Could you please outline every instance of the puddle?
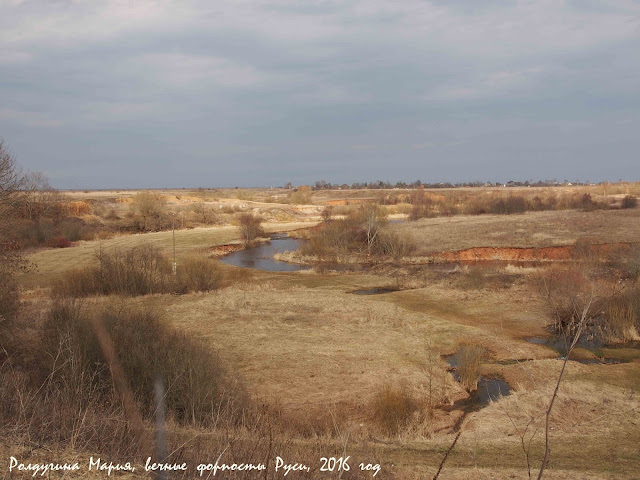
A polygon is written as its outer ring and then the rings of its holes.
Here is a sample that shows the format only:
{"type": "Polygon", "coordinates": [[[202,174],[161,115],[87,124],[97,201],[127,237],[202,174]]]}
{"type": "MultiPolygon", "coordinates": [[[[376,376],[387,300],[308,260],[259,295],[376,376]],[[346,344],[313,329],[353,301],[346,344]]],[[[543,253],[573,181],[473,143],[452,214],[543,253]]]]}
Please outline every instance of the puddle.
{"type": "Polygon", "coordinates": [[[273,258],[275,254],[287,251],[294,251],[299,249],[302,244],[303,240],[299,239],[290,238],[284,234],[273,234],[269,243],[261,244],[255,247],[250,248],[237,251],[220,258],[221,262],[238,267],[259,269],[258,270],[281,272],[286,271],[290,272],[295,271],[308,270],[311,266],[290,263],[276,260],[273,258]]]}
{"type": "MultiPolygon", "coordinates": [[[[506,396],[510,394],[510,385],[503,379],[496,376],[480,376],[477,385],[477,389],[471,392],[468,398],[457,402],[458,407],[469,411],[473,411],[479,409],[496,400],[502,396],[506,396]]],[[[457,369],[459,363],[457,353],[443,357],[450,367],[450,372],[456,381],[460,382],[460,378],[457,369]]]]}
{"type": "Polygon", "coordinates": [[[470,400],[480,406],[484,406],[502,396],[506,396],[510,394],[510,386],[506,381],[498,377],[489,377],[481,376],[479,380],[477,389],[471,393],[470,400]]]}
{"type": "Polygon", "coordinates": [[[398,291],[398,290],[394,288],[382,287],[377,287],[369,289],[364,289],[356,290],[348,292],[353,294],[360,295],[373,295],[390,293],[398,291]]]}

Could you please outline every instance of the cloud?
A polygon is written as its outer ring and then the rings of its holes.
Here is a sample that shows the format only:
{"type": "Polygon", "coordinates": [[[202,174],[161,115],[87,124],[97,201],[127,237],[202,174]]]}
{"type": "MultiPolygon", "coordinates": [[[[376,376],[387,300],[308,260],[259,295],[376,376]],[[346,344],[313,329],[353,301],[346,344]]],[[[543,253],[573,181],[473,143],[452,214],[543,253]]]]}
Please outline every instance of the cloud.
{"type": "Polygon", "coordinates": [[[181,170],[152,177],[163,185],[202,183],[202,172],[220,172],[209,180],[217,185],[276,183],[278,178],[308,183],[316,175],[339,181],[372,180],[367,175],[422,177],[425,170],[437,180],[485,178],[501,171],[525,171],[532,160],[540,168],[539,177],[562,177],[584,168],[603,177],[633,175],[627,160],[640,146],[633,129],[640,127],[640,3],[630,0],[489,0],[408,0],[392,3],[381,0],[327,0],[307,3],[291,0],[216,0],[67,1],[45,2],[13,0],[0,5],[0,134],[28,168],[47,171],[61,187],[88,180],[100,187],[102,179],[146,182],[145,170],[151,162],[169,166],[179,156],[181,170]],[[95,175],[98,163],[117,155],[111,175],[95,175]],[[45,155],[41,142],[57,146],[59,156],[45,155]],[[553,162],[540,161],[540,143],[553,162]]]}
{"type": "Polygon", "coordinates": [[[44,127],[59,127],[62,125],[62,121],[45,112],[24,111],[6,108],[2,108],[0,111],[0,120],[7,122],[13,123],[19,126],[33,127],[37,128],[44,127]]]}

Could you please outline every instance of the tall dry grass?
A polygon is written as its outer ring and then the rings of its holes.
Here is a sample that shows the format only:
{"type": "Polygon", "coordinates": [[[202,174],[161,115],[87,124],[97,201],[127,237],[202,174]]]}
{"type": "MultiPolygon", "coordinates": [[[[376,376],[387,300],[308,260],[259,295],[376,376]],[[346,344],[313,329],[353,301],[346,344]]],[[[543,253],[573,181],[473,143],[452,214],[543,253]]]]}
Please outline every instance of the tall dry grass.
{"type": "Polygon", "coordinates": [[[460,377],[460,381],[461,383],[467,391],[471,391],[476,390],[479,377],[480,368],[486,356],[487,352],[485,348],[479,345],[462,345],[457,355],[458,360],[457,371],[460,377]]]}
{"type": "Polygon", "coordinates": [[[388,384],[384,384],[376,394],[373,401],[372,406],[374,420],[386,434],[391,435],[396,434],[410,423],[414,414],[420,409],[420,403],[414,397],[406,386],[395,386],[388,384]]]}
{"type": "Polygon", "coordinates": [[[133,296],[161,293],[186,293],[194,291],[210,291],[222,287],[223,275],[219,265],[216,261],[208,258],[193,256],[188,258],[179,264],[174,275],[171,262],[160,249],[151,245],[145,244],[126,250],[115,250],[109,253],[100,252],[97,256],[97,265],[80,269],[74,269],[67,272],[54,284],[53,292],[56,297],[84,297],[94,295],[109,295],[113,294],[133,296]]]}

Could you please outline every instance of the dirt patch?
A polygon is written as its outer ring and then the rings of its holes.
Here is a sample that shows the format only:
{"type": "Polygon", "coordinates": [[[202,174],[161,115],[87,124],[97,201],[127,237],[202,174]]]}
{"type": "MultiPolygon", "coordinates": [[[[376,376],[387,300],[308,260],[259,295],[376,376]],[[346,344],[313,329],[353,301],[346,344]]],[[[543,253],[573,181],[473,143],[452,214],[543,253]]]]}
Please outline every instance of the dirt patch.
{"type": "MultiPolygon", "coordinates": [[[[579,247],[572,245],[566,246],[558,246],[526,248],[500,247],[476,247],[462,250],[445,252],[433,255],[436,258],[447,262],[466,261],[492,261],[490,260],[519,262],[528,261],[567,261],[575,257],[578,249],[584,247],[579,247]]],[[[631,243],[623,243],[619,242],[610,244],[596,244],[588,246],[590,253],[607,254],[629,248],[634,245],[631,243]]]]}

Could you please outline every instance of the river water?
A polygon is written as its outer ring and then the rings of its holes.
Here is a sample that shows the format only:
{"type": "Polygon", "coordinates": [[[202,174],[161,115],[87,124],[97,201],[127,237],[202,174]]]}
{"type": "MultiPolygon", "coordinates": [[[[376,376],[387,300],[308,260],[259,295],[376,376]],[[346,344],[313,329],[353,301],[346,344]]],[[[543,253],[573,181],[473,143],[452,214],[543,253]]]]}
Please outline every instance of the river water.
{"type": "Polygon", "coordinates": [[[310,267],[306,265],[302,265],[279,261],[273,258],[275,254],[287,251],[293,251],[297,250],[301,247],[303,240],[291,238],[281,234],[275,234],[271,236],[271,241],[254,247],[234,252],[221,258],[220,261],[233,266],[269,271],[293,271],[308,270],[310,267]]]}

